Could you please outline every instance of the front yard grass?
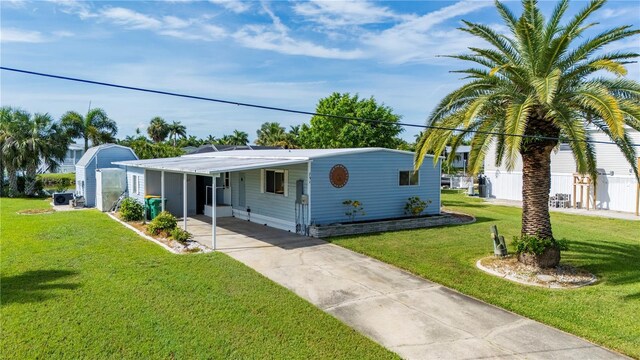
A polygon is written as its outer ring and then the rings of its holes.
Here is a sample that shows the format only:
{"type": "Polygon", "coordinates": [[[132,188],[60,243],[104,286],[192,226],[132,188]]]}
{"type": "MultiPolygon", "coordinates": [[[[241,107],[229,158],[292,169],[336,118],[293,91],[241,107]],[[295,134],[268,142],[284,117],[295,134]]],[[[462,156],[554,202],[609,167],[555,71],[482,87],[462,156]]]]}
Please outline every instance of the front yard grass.
{"type": "Polygon", "coordinates": [[[442,204],[448,209],[474,215],[478,220],[474,224],[346,237],[330,239],[336,244],[376,258],[490,303],[577,335],[630,356],[640,358],[640,222],[563,214],[551,212],[554,236],[569,240],[570,250],[562,253],[562,261],[588,270],[600,278],[597,284],[577,289],[559,290],[530,287],[514,283],[487,274],[474,267],[477,260],[493,253],[489,225],[496,224],[508,243],[520,231],[521,208],[492,205],[453,191],[444,191],[442,204]]]}
{"type": "Polygon", "coordinates": [[[38,358],[101,359],[106,358],[161,359],[278,358],[297,359],[320,358],[395,358],[393,354],[292,293],[224,254],[175,255],[143,239],[98,211],[57,212],[45,215],[17,215],[18,210],[49,207],[47,200],[4,199],[0,200],[0,352],[3,358],[25,359],[38,358]]]}

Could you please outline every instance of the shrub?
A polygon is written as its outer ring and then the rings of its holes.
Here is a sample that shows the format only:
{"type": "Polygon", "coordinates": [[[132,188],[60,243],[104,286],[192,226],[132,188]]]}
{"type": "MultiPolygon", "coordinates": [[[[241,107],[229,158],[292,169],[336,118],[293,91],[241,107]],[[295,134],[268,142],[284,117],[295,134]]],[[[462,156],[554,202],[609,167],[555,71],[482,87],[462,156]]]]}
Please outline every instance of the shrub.
{"type": "Polygon", "coordinates": [[[170,233],[174,229],[176,228],[177,224],[177,219],[170,212],[164,211],[159,214],[148,224],[147,229],[150,233],[156,235],[162,232],[170,233]]]}
{"type": "Polygon", "coordinates": [[[175,240],[183,244],[187,242],[188,240],[192,238],[192,234],[178,227],[175,227],[171,232],[171,237],[175,240]]]}
{"type": "Polygon", "coordinates": [[[543,254],[546,249],[554,247],[560,250],[568,250],[568,243],[566,239],[557,240],[550,238],[545,238],[523,234],[521,237],[515,236],[512,243],[516,254],[529,253],[539,255],[543,254]]]}
{"type": "Polygon", "coordinates": [[[417,216],[421,215],[424,210],[431,204],[431,200],[423,201],[417,196],[413,196],[415,197],[410,197],[405,205],[404,209],[406,214],[412,216],[417,216]]]}
{"type": "Polygon", "coordinates": [[[355,221],[356,216],[360,215],[362,216],[366,215],[366,214],[363,207],[361,202],[357,200],[345,200],[344,202],[343,200],[343,205],[347,207],[345,214],[349,219],[351,222],[355,221]]]}
{"type": "Polygon", "coordinates": [[[144,208],[142,204],[134,198],[128,197],[121,202],[120,209],[120,214],[121,218],[125,221],[142,221],[144,214],[144,208]]]}

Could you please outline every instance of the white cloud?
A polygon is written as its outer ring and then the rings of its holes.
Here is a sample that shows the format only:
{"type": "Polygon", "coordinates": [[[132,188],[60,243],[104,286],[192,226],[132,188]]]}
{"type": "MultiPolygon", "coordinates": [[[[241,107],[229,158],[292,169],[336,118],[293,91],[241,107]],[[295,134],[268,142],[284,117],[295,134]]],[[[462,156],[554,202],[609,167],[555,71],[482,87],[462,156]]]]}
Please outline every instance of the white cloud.
{"type": "Polygon", "coordinates": [[[75,0],[46,0],[49,2],[56,4],[60,8],[62,12],[74,15],[76,15],[82,19],[86,19],[91,18],[98,16],[98,15],[92,12],[89,3],[81,1],[75,0]]]}
{"type": "Polygon", "coordinates": [[[331,48],[316,44],[309,41],[295,39],[288,35],[289,29],[263,2],[263,9],[272,21],[272,26],[254,25],[247,25],[243,27],[232,36],[243,46],[255,49],[268,50],[290,55],[302,55],[323,58],[346,59],[355,59],[363,57],[364,53],[358,49],[354,50],[344,50],[337,48],[331,48]]]}
{"type": "Polygon", "coordinates": [[[165,26],[174,29],[178,29],[185,28],[191,25],[192,21],[182,19],[175,16],[165,16],[164,15],[163,20],[165,26]]]}
{"type": "Polygon", "coordinates": [[[381,23],[393,20],[407,18],[406,14],[402,16],[393,12],[389,8],[377,6],[367,1],[331,1],[313,0],[309,2],[296,3],[293,8],[297,14],[308,18],[309,20],[330,28],[335,28],[345,26],[352,26],[381,23]]]}
{"type": "Polygon", "coordinates": [[[73,37],[75,34],[73,32],[62,30],[58,31],[53,31],[52,33],[56,38],[73,37]]]}
{"type": "Polygon", "coordinates": [[[209,2],[214,4],[219,5],[235,13],[243,13],[249,10],[251,6],[248,1],[236,0],[209,0],[209,2]]]}
{"type": "Polygon", "coordinates": [[[14,28],[4,28],[0,30],[0,42],[12,42],[35,43],[39,43],[48,41],[42,33],[38,31],[25,30],[14,28]]]}
{"type": "Polygon", "coordinates": [[[403,22],[397,25],[378,33],[370,32],[362,37],[362,41],[369,46],[374,56],[383,58],[387,61],[393,63],[434,61],[437,55],[459,52],[471,45],[481,43],[476,38],[454,29],[440,30],[435,27],[446,21],[459,16],[471,13],[492,5],[492,3],[485,1],[461,1],[454,4],[412,19],[403,22]]]}
{"type": "Polygon", "coordinates": [[[226,30],[222,27],[210,24],[206,24],[201,27],[204,31],[205,35],[212,39],[219,39],[225,37],[227,34],[226,30]]]}
{"type": "Polygon", "coordinates": [[[121,25],[131,29],[151,29],[149,30],[160,29],[163,23],[159,20],[141,13],[126,8],[118,7],[111,7],[100,10],[101,15],[119,25],[121,25]]]}
{"type": "Polygon", "coordinates": [[[27,2],[26,0],[3,0],[2,3],[3,6],[8,6],[14,8],[24,8],[27,2]]]}

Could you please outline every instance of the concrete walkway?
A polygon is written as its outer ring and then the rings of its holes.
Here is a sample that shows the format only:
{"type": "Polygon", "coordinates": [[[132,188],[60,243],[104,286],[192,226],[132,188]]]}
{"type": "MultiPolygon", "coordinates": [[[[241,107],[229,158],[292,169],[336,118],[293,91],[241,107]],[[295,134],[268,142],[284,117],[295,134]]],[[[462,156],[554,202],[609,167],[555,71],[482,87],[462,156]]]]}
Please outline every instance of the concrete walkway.
{"type": "MultiPolygon", "coordinates": [[[[309,238],[232,218],[218,218],[218,249],[285,287],[406,359],[479,359],[483,358],[538,359],[611,359],[622,357],[579,338],[476,300],[368,257],[317,239],[309,238]]],[[[189,228],[205,241],[210,241],[206,229],[211,226],[205,218],[189,219],[189,228]]]]}
{"type": "MultiPolygon", "coordinates": [[[[592,216],[610,218],[615,219],[640,221],[640,216],[638,216],[633,213],[599,209],[593,210],[569,208],[550,208],[549,210],[553,212],[559,212],[578,215],[592,216]]],[[[484,198],[485,201],[490,204],[517,207],[522,207],[522,201],[498,199],[484,198]]]]}

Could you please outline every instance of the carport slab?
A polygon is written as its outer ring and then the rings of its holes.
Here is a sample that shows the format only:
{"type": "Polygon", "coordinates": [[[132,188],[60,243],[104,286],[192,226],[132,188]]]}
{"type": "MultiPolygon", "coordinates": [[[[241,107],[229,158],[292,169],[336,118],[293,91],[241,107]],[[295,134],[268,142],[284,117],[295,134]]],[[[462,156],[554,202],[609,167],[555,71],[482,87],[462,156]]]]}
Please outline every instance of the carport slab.
{"type": "MultiPolygon", "coordinates": [[[[379,261],[326,242],[232,218],[220,218],[218,222],[218,249],[292,291],[372,339],[407,359],[479,359],[483,358],[528,359],[615,359],[624,357],[577,337],[482,302],[379,261]]],[[[207,236],[210,245],[210,232],[207,236]]]]}

